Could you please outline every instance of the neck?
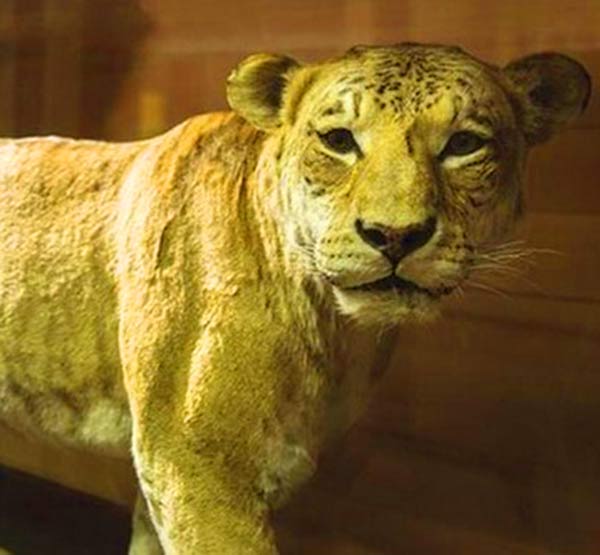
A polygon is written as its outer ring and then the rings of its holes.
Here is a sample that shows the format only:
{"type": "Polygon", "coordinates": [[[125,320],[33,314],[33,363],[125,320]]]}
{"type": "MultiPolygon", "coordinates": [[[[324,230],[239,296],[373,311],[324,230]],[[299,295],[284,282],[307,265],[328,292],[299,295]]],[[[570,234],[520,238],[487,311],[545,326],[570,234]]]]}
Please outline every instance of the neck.
{"type": "Polygon", "coordinates": [[[279,148],[279,140],[277,136],[270,136],[265,139],[255,168],[249,180],[249,201],[254,216],[253,220],[259,236],[259,242],[263,250],[262,255],[266,276],[274,284],[273,291],[279,295],[280,308],[292,318],[296,328],[302,326],[302,332],[309,335],[309,340],[313,348],[321,350],[325,354],[332,339],[332,335],[339,324],[331,294],[311,273],[303,253],[289,246],[289,208],[285,198],[284,185],[279,174],[276,161],[279,148]]]}
{"type": "Polygon", "coordinates": [[[283,272],[289,281],[290,277],[296,286],[307,282],[310,277],[297,253],[287,246],[289,229],[287,225],[290,215],[284,192],[284,185],[281,180],[277,164],[277,160],[281,142],[277,136],[269,136],[264,141],[257,162],[250,180],[250,201],[255,217],[255,221],[265,253],[266,265],[275,273],[283,272]]]}
{"type": "Polygon", "coordinates": [[[395,338],[395,330],[368,329],[351,323],[337,312],[331,292],[312,275],[301,252],[296,253],[285,246],[286,236],[289,232],[285,222],[287,205],[276,161],[279,145],[277,137],[269,137],[263,142],[261,152],[249,183],[249,198],[264,255],[264,262],[268,275],[280,295],[277,310],[284,314],[294,332],[294,338],[303,344],[302,351],[314,366],[323,368],[325,374],[329,374],[332,387],[329,397],[330,414],[324,435],[332,438],[349,427],[364,409],[374,383],[388,366],[395,338]]]}

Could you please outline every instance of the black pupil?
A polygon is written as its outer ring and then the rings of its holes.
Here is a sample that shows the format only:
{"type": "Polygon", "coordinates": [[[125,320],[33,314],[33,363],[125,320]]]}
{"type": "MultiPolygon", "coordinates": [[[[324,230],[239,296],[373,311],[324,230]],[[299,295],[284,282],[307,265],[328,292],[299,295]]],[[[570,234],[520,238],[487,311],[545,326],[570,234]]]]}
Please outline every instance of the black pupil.
{"type": "Polygon", "coordinates": [[[338,129],[334,129],[322,135],[323,141],[331,148],[337,152],[342,153],[347,153],[354,149],[356,144],[352,133],[346,129],[340,128],[338,129]]]}
{"type": "Polygon", "coordinates": [[[458,132],[451,137],[445,149],[445,155],[465,155],[474,152],[483,146],[484,142],[485,142],[483,138],[471,132],[458,132]]]}

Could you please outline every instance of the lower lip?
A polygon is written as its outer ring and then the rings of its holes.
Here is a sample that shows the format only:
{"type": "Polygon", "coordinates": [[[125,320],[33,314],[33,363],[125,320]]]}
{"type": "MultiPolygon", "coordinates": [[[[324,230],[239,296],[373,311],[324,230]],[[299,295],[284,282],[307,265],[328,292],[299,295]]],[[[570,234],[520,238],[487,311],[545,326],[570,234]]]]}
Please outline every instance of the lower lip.
{"type": "Polygon", "coordinates": [[[388,276],[388,277],[352,288],[354,290],[373,292],[393,292],[398,294],[416,292],[424,293],[430,296],[433,296],[432,292],[419,286],[412,282],[395,276],[388,276]]]}

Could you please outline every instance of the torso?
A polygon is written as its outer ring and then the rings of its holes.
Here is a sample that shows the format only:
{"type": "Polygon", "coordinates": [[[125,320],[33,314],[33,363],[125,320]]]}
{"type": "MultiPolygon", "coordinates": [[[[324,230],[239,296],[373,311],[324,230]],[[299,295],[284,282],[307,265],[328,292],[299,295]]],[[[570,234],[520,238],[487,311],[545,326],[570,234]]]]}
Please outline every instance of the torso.
{"type": "Polygon", "coordinates": [[[111,270],[112,251],[106,233],[111,223],[119,181],[141,148],[141,144],[114,144],[53,138],[5,141],[0,148],[0,210],[2,254],[0,258],[0,417],[11,425],[50,440],[116,454],[127,454],[130,430],[129,412],[122,382],[117,343],[116,286],[111,270]]]}
{"type": "MultiPolygon", "coordinates": [[[[150,175],[143,158],[148,157],[155,169],[166,163],[167,174],[190,169],[190,158],[206,151],[208,163],[223,159],[222,166],[215,164],[190,201],[194,218],[207,221],[232,217],[214,204],[235,202],[238,193],[232,188],[221,201],[211,201],[212,195],[220,196],[216,179],[239,172],[248,162],[250,148],[227,151],[227,143],[250,131],[228,116],[188,121],[165,136],[145,143],[119,144],[79,142],[54,138],[0,143],[0,168],[8,168],[0,176],[0,220],[10,223],[0,228],[0,241],[5,246],[0,265],[0,419],[45,439],[121,456],[129,456],[131,427],[129,400],[123,382],[119,335],[118,237],[112,235],[121,224],[116,214],[131,202],[130,210],[143,210],[143,202],[130,200],[137,194],[147,195],[143,179],[150,175]],[[171,141],[184,151],[176,153],[174,167],[161,156],[162,142],[171,141]],[[143,171],[124,183],[140,167],[143,171]],[[3,156],[12,163],[1,163],[3,156]]],[[[337,352],[309,363],[316,366],[300,370],[317,378],[288,380],[280,386],[292,389],[287,418],[274,419],[265,433],[263,487],[267,490],[276,486],[286,492],[312,472],[319,442],[346,429],[361,411],[372,382],[372,366],[384,364],[377,353],[389,351],[389,339],[377,346],[368,334],[343,333],[344,342],[328,346],[337,352]],[[331,412],[326,430],[302,430],[304,414],[291,415],[311,398],[314,421],[327,404],[331,412]]],[[[251,260],[216,261],[205,234],[202,254],[195,254],[209,288],[197,294],[198,307],[207,302],[206,295],[214,295],[226,304],[247,281],[253,282],[261,272],[251,260]]],[[[175,262],[170,254],[168,222],[155,232],[160,236],[153,247],[157,268],[166,276],[175,262]]],[[[281,305],[296,306],[303,303],[292,286],[291,298],[279,298],[281,305]]],[[[230,229],[229,244],[239,240],[240,230],[230,229]]],[[[194,233],[207,234],[201,225],[194,233]]],[[[280,491],[272,491],[273,498],[280,498],[280,491]]],[[[295,338],[303,332],[295,329],[295,338]]]]}

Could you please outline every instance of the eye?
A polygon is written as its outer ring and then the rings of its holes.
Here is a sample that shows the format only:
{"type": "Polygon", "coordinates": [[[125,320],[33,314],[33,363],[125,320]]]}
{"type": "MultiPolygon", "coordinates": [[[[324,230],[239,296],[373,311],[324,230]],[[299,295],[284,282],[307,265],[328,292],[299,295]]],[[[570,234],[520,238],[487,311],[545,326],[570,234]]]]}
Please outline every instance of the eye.
{"type": "Polygon", "coordinates": [[[359,149],[352,132],[344,128],[336,128],[319,135],[322,142],[337,153],[344,154],[359,149]]]}
{"type": "Polygon", "coordinates": [[[461,132],[454,133],[447,142],[440,156],[442,159],[448,156],[465,156],[475,152],[483,147],[488,141],[488,139],[469,131],[459,131],[461,132]]]}

